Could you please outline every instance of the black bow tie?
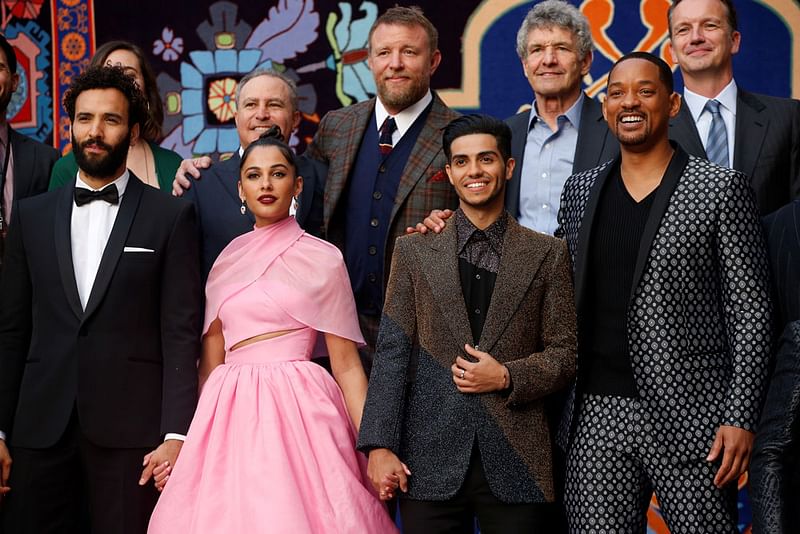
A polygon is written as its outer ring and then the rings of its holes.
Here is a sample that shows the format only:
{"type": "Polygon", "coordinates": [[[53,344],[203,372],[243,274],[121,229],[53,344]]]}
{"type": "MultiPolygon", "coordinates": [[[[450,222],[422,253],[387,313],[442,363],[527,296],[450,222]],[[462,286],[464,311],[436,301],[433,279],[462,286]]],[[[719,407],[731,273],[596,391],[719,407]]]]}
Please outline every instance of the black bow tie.
{"type": "Polygon", "coordinates": [[[77,206],[82,206],[96,200],[104,200],[110,204],[115,205],[119,203],[119,196],[117,188],[115,184],[112,184],[98,191],[94,191],[80,187],[76,187],[74,190],[74,198],[77,206]]]}

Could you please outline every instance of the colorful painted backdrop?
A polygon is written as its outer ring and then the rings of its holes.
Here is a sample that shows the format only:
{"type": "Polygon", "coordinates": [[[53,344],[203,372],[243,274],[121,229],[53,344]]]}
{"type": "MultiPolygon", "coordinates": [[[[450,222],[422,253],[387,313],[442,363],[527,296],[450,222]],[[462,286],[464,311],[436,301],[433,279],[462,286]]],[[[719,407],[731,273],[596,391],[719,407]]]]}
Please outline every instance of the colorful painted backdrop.
{"type": "MultiPolygon", "coordinates": [[[[398,0],[255,0],[236,2],[224,0],[196,0],[192,2],[88,0],[0,0],[0,24],[7,39],[16,46],[21,82],[7,113],[13,125],[24,133],[65,150],[69,148],[68,121],[58,103],[73,76],[86,67],[97,43],[119,38],[135,42],[148,52],[166,106],[163,145],[185,155],[230,153],[239,147],[233,122],[235,86],[242,75],[256,67],[269,66],[284,71],[298,81],[303,121],[292,142],[301,151],[326,111],[371,97],[375,87],[366,64],[367,30],[380,12],[398,0]]],[[[515,52],[515,32],[532,2],[517,0],[415,0],[420,5],[439,30],[443,63],[431,82],[448,104],[463,111],[481,111],[506,118],[531,102],[532,95],[515,52]]],[[[800,96],[800,63],[791,60],[800,56],[800,41],[794,38],[794,29],[800,29],[800,7],[797,0],[737,0],[743,49],[735,59],[736,82],[750,90],[781,96],[800,96]]],[[[670,61],[666,48],[668,0],[575,0],[591,22],[596,47],[593,66],[584,83],[592,96],[602,93],[610,64],[624,53],[635,49],[655,52],[670,61]]],[[[667,532],[654,503],[649,519],[652,533],[667,532]]],[[[741,530],[747,531],[751,513],[742,489],[741,530]]]]}

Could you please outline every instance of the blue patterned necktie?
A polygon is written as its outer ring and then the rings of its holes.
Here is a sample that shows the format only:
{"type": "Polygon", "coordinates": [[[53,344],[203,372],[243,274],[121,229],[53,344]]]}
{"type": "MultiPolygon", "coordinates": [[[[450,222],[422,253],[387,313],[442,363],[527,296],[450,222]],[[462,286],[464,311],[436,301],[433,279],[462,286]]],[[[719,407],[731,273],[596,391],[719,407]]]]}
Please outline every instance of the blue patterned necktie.
{"type": "Polygon", "coordinates": [[[397,128],[396,122],[394,118],[389,115],[385,120],[380,129],[379,146],[381,154],[384,156],[388,155],[392,151],[393,145],[392,135],[397,128]]]}
{"type": "Polygon", "coordinates": [[[720,112],[720,104],[717,100],[709,99],[706,104],[705,109],[709,111],[712,115],[712,119],[706,146],[706,151],[708,160],[718,165],[725,167],[729,167],[729,154],[727,130],[723,119],[720,112]]]}

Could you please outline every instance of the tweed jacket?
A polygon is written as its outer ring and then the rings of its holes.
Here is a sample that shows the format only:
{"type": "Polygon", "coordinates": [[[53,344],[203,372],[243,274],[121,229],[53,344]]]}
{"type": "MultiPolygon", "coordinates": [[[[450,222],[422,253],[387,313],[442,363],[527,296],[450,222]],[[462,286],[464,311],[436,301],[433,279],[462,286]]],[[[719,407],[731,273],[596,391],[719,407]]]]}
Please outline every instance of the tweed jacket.
{"type": "MultiPolygon", "coordinates": [[[[628,304],[627,327],[631,362],[638,392],[664,454],[674,454],[683,459],[706,456],[720,424],[755,430],[766,387],[772,335],[772,311],[766,249],[755,202],[746,175],[689,155],[676,145],[676,150],[658,190],[642,238],[628,304]]],[[[599,194],[617,160],[569,178],[562,195],[557,234],[566,238],[573,263],[578,321],[580,367],[582,323],[591,319],[582,315],[588,252],[599,194]]],[[[566,447],[576,397],[574,388],[559,433],[559,443],[566,447]]]]}
{"type": "MultiPolygon", "coordinates": [[[[426,121],[403,171],[394,202],[385,249],[384,265],[389,265],[395,238],[405,233],[405,228],[421,221],[434,209],[457,208],[458,199],[444,171],[446,161],[442,149],[442,129],[459,114],[448,108],[434,92],[432,105],[426,121]]],[[[328,174],[325,188],[323,226],[326,239],[344,250],[344,208],[347,196],[346,189],[364,135],[375,107],[375,98],[340,109],[331,111],[323,117],[313,141],[306,150],[306,155],[328,165],[328,174]]],[[[387,277],[389,269],[383,269],[387,277]]]]}
{"type": "Polygon", "coordinates": [[[464,481],[474,443],[478,445],[489,485],[495,497],[510,503],[554,501],[551,467],[551,440],[544,408],[544,396],[567,385],[574,375],[576,342],[574,302],[566,247],[563,241],[523,228],[509,216],[500,266],[478,347],[509,367],[512,385],[511,391],[476,394],[459,393],[453,381],[450,369],[457,356],[466,357],[464,345],[473,341],[460,282],[455,224],[450,224],[439,234],[405,236],[397,240],[358,443],[361,450],[383,447],[393,450],[411,471],[408,498],[428,500],[444,500],[453,497],[464,481]]]}

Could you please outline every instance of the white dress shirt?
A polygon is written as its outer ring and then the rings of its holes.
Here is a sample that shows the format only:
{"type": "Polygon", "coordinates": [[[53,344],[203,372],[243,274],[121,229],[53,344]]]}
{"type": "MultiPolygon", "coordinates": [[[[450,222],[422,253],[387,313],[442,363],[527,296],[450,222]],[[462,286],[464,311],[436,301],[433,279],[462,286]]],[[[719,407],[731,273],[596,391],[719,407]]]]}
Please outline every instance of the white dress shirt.
{"type": "MultiPolygon", "coordinates": [[[[433,98],[430,89],[420,100],[393,116],[397,127],[392,136],[392,144],[396,145],[420,115],[432,101],[433,98]]],[[[385,119],[390,115],[378,97],[376,99],[375,111],[376,119],[376,126],[379,131],[385,119]]]]}
{"type": "MultiPolygon", "coordinates": [[[[738,89],[734,79],[714,98],[720,103],[720,113],[725,124],[728,143],[729,168],[733,168],[735,140],[735,131],[738,89]]],[[[705,107],[709,99],[684,88],[684,99],[694,121],[703,146],[707,149],[706,145],[711,125],[712,115],[705,107]]]]}

